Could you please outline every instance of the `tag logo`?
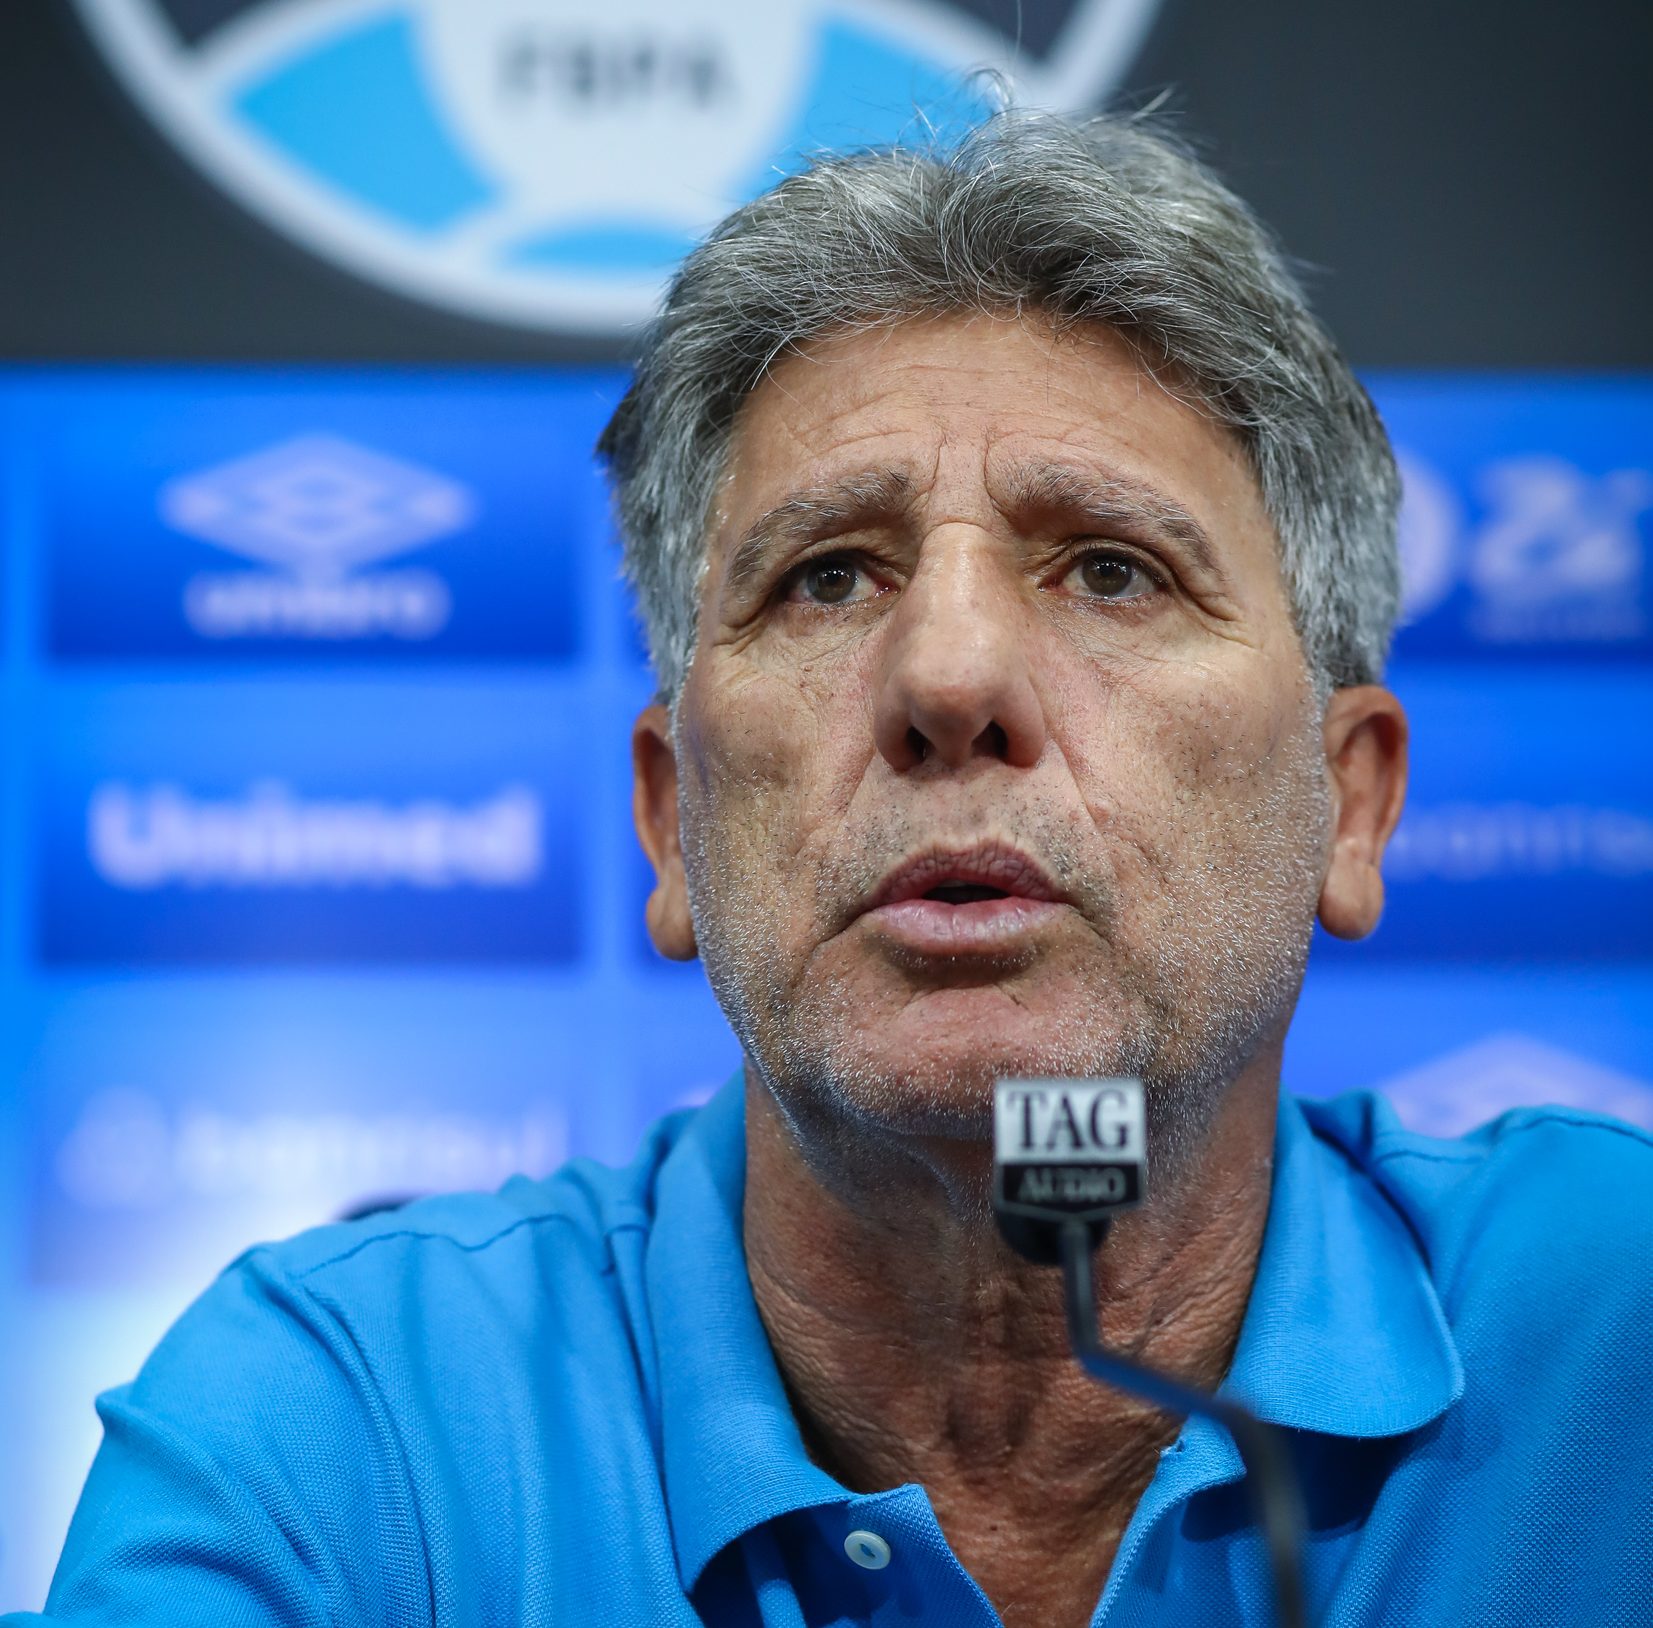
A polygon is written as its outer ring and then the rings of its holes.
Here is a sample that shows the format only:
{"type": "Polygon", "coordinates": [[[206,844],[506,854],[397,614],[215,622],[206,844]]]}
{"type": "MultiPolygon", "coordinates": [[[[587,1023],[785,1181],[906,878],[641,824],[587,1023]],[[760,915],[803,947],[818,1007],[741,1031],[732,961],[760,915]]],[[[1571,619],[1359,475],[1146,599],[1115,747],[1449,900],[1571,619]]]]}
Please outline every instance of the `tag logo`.
{"type": "Polygon", "coordinates": [[[995,1207],[1007,1213],[1045,1220],[1098,1220],[1141,1203],[1145,1193],[1146,1136],[1143,1088],[1139,1080],[1121,1078],[1098,1081],[1054,1080],[1001,1080],[995,1087],[995,1207]]]}
{"type": "Polygon", "coordinates": [[[1052,0],[1039,8],[983,7],[978,0],[770,0],[746,6],[719,0],[609,0],[585,7],[512,0],[74,0],[91,39],[140,108],[228,195],[310,250],[401,293],[477,317],[588,335],[618,335],[649,315],[677,261],[723,215],[801,165],[812,150],[876,145],[982,116],[988,104],[967,78],[983,66],[1006,72],[1027,104],[1083,109],[1098,105],[1132,63],[1160,0],[1052,0]]]}
{"type": "Polygon", "coordinates": [[[185,584],[184,616],[194,631],[207,638],[342,638],[386,634],[406,639],[429,639],[447,625],[451,596],[442,580],[426,570],[351,576],[361,566],[417,548],[469,527],[478,510],[470,489],[427,470],[336,437],[312,434],[165,484],[157,506],[162,522],[175,531],[279,568],[282,573],[198,573],[185,584]]]}

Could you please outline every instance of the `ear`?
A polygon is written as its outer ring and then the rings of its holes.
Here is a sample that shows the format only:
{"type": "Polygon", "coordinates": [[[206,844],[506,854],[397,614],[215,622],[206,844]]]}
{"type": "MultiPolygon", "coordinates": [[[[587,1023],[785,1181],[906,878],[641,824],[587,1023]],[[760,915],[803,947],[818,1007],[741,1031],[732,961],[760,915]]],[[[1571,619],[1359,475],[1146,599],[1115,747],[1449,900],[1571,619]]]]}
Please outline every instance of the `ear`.
{"type": "Polygon", "coordinates": [[[642,846],[654,869],[656,881],[646,906],[646,923],[651,940],[662,955],[675,960],[693,960],[697,954],[681,848],[677,802],[678,780],[668,709],[658,701],[645,708],[634,724],[632,739],[634,821],[642,846]]]}
{"type": "Polygon", "coordinates": [[[1324,743],[1333,799],[1332,845],[1319,903],[1319,919],[1329,934],[1346,939],[1360,939],[1376,928],[1385,900],[1380,866],[1385,848],[1399,819],[1406,793],[1408,724],[1402,705],[1389,690],[1370,684],[1334,691],[1328,704],[1324,724],[1324,743]]]}

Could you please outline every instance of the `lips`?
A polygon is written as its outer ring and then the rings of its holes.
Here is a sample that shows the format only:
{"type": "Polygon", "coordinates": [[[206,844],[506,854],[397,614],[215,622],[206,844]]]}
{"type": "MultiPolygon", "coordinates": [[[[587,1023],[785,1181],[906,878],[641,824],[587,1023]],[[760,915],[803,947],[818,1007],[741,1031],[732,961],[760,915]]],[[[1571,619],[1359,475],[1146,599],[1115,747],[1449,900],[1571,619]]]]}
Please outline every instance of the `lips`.
{"type": "Polygon", "coordinates": [[[1050,923],[1067,905],[1065,897],[1037,861],[1010,845],[994,843],[964,849],[934,850],[903,862],[879,884],[861,914],[870,929],[911,955],[956,958],[1020,952],[1030,934],[1050,923]]]}
{"type": "Polygon", "coordinates": [[[957,906],[1011,897],[1054,903],[1063,897],[1038,862],[1012,846],[994,843],[965,849],[932,851],[904,862],[882,880],[866,907],[869,911],[922,898],[957,906]]]}

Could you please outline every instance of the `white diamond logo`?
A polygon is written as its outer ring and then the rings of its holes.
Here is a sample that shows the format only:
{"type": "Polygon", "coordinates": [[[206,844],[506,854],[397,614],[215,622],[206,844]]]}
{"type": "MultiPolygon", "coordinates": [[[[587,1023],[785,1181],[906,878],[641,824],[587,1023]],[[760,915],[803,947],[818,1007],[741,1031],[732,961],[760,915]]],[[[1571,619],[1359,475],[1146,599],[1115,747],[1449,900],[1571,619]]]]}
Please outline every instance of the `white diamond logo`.
{"type": "Polygon", "coordinates": [[[361,566],[429,543],[469,526],[478,508],[471,489],[441,475],[337,437],[317,434],[295,438],[255,454],[167,482],[159,494],[159,515],[169,527],[312,581],[336,581],[361,566]]]}
{"type": "Polygon", "coordinates": [[[1497,1033],[1380,1083],[1375,1089],[1390,1099],[1407,1128],[1431,1136],[1453,1136],[1463,1133],[1506,1110],[1519,1107],[1556,1106],[1607,1114],[1653,1130],[1653,1084],[1594,1062],[1517,1032],[1497,1033]]]}

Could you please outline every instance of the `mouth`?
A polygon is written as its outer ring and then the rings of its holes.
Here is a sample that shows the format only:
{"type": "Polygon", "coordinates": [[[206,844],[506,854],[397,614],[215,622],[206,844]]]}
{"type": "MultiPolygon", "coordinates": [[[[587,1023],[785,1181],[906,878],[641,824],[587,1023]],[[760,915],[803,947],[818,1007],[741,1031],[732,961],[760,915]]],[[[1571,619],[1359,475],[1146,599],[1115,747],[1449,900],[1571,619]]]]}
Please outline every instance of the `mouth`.
{"type": "Polygon", "coordinates": [[[933,850],[904,861],[882,880],[861,912],[871,929],[911,954],[956,957],[973,954],[998,955],[1025,950],[1028,937],[1066,908],[1068,901],[1044,869],[1030,856],[1009,844],[991,843],[964,849],[933,850]]]}

